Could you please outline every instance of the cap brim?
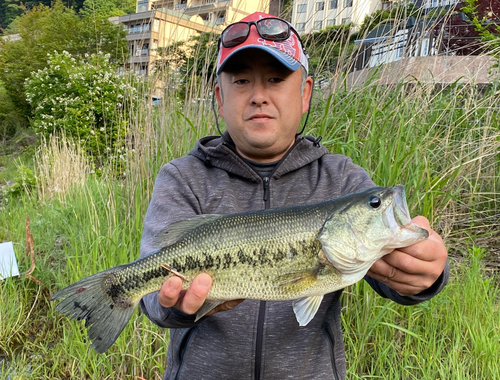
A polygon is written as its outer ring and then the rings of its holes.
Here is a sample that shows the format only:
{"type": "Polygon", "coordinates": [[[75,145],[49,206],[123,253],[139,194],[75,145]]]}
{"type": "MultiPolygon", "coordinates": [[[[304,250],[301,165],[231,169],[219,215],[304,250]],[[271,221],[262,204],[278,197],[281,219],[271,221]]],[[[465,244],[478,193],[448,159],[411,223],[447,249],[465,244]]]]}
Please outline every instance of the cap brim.
{"type": "Polygon", "coordinates": [[[243,46],[233,51],[225,58],[223,63],[220,66],[217,71],[218,76],[230,59],[237,53],[245,50],[252,49],[259,49],[264,51],[268,53],[278,60],[282,64],[291,71],[295,71],[299,69],[302,64],[296,60],[291,56],[275,48],[266,46],[252,45],[243,46]]]}

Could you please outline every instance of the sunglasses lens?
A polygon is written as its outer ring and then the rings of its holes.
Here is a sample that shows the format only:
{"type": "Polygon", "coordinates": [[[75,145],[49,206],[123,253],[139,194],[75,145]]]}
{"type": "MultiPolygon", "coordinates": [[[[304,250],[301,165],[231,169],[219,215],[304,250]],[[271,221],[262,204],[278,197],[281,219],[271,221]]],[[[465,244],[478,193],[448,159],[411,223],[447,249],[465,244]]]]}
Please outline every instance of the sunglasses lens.
{"type": "Polygon", "coordinates": [[[231,25],[225,29],[222,35],[222,43],[224,47],[229,48],[243,43],[246,39],[249,33],[249,25],[246,23],[238,23],[231,25]]]}
{"type": "Polygon", "coordinates": [[[282,20],[269,18],[270,19],[264,19],[256,23],[260,35],[264,38],[268,40],[277,41],[282,41],[286,39],[290,36],[290,29],[289,24],[282,20]]]}

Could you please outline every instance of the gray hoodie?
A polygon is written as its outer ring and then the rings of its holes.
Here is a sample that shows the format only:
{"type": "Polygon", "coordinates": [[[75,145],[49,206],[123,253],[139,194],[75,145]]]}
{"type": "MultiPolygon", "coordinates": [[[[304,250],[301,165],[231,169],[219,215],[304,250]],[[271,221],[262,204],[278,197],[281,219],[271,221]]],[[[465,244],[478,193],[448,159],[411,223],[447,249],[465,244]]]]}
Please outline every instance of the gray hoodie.
{"type": "MultiPolygon", "coordinates": [[[[167,358],[167,368],[164,379],[218,379],[256,380],[271,379],[344,379],[346,372],[340,315],[341,308],[340,299],[342,291],[326,294],[316,315],[307,326],[299,327],[289,301],[277,302],[246,300],[230,311],[221,312],[194,322],[194,316],[187,315],[174,308],[167,309],[159,305],[156,292],[144,297],[141,303],[142,311],[157,325],[171,329],[167,358]]],[[[164,166],[157,177],[153,194],[145,219],[141,248],[141,257],[159,248],[153,244],[155,236],[168,225],[198,214],[222,214],[260,210],[266,208],[310,204],[338,197],[374,186],[366,171],[343,155],[330,155],[326,148],[309,137],[298,136],[295,143],[279,163],[269,178],[262,178],[236,153],[228,135],[225,140],[214,136],[202,138],[188,155],[172,161],[164,166]]],[[[402,297],[383,284],[369,277],[365,278],[379,294],[402,304],[411,305],[427,300],[439,292],[448,280],[448,265],[442,275],[430,289],[416,296],[402,297]]]]}

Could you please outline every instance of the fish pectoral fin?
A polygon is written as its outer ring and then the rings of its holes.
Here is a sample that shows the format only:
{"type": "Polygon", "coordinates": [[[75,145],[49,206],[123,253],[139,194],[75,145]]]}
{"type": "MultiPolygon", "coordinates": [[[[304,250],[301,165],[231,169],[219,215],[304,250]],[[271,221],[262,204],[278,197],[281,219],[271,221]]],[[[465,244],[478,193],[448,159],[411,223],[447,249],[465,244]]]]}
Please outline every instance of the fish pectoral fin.
{"type": "Polygon", "coordinates": [[[301,326],[306,326],[313,318],[317,312],[323,299],[323,294],[318,296],[312,296],[298,299],[294,300],[292,304],[295,315],[300,327],[301,326]]]}
{"type": "Polygon", "coordinates": [[[219,305],[225,302],[226,301],[205,301],[203,305],[199,308],[196,314],[195,322],[196,322],[219,305]]]}
{"type": "Polygon", "coordinates": [[[279,286],[286,289],[286,291],[294,293],[299,292],[308,288],[313,285],[317,282],[317,270],[312,269],[308,269],[303,271],[290,272],[282,275],[278,277],[278,282],[279,286]]]}

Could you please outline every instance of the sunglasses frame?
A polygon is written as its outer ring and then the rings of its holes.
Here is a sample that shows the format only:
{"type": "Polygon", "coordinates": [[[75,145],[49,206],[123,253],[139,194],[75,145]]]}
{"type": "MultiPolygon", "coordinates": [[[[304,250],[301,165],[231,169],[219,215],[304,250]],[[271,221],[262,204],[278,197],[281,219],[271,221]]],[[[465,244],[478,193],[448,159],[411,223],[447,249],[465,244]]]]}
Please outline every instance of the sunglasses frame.
{"type": "Polygon", "coordinates": [[[297,37],[300,43],[303,50],[305,51],[301,40],[299,35],[292,25],[285,20],[278,18],[272,17],[268,17],[255,21],[242,21],[234,23],[226,27],[222,32],[219,39],[219,48],[221,46],[225,48],[232,48],[239,45],[244,43],[250,34],[251,30],[251,26],[254,25],[259,36],[264,39],[268,41],[284,41],[291,37],[291,32],[293,31],[297,37]],[[282,22],[286,24],[288,28],[286,37],[282,38],[274,39],[270,39],[263,36],[262,35],[259,29],[258,23],[266,20],[277,20],[282,22]],[[237,24],[246,24],[248,27],[248,31],[245,39],[237,44],[230,46],[226,46],[223,41],[224,34],[228,29],[237,24]]]}

